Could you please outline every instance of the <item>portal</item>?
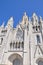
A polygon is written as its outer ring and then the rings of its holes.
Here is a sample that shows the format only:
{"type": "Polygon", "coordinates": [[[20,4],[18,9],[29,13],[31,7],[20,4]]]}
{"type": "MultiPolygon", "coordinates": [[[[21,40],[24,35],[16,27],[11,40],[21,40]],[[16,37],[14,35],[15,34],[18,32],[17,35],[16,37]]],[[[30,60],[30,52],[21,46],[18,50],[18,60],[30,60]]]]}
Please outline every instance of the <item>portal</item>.
{"type": "Polygon", "coordinates": [[[17,58],[13,61],[13,65],[22,65],[22,61],[19,61],[21,60],[17,58]]]}

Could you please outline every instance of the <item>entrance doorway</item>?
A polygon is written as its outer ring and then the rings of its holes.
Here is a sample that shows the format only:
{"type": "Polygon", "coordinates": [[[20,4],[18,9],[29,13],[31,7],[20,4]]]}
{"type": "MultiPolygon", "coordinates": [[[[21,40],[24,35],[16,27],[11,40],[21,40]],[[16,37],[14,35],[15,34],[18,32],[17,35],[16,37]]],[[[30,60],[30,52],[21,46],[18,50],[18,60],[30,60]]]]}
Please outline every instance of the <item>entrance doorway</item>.
{"type": "Polygon", "coordinates": [[[22,65],[22,61],[21,61],[17,58],[13,61],[13,65],[22,65]]]}
{"type": "Polygon", "coordinates": [[[16,53],[15,53],[11,55],[10,55],[8,59],[9,59],[9,62],[13,65],[23,65],[23,60],[22,56],[16,53]]]}

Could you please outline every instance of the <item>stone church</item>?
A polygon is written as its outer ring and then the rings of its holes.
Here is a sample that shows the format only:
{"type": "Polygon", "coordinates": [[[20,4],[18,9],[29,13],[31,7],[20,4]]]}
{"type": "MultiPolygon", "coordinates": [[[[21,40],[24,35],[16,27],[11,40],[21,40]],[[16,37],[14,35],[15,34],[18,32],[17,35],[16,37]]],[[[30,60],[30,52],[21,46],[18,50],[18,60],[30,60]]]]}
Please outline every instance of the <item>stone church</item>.
{"type": "Polygon", "coordinates": [[[4,22],[0,27],[0,65],[43,65],[43,20],[41,16],[39,18],[34,12],[32,16],[33,17],[27,17],[29,16],[25,13],[27,12],[25,12],[21,20],[17,26],[16,27],[16,28],[13,27],[14,21],[12,16],[8,21],[8,22],[6,26],[4,26],[4,22]]]}

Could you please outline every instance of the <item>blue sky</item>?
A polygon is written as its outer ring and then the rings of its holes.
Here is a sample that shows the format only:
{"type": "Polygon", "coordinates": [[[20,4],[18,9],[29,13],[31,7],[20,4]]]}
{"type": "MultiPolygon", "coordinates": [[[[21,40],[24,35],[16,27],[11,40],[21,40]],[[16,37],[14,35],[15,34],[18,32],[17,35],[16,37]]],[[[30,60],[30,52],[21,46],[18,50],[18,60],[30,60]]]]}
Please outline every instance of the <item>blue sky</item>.
{"type": "Polygon", "coordinates": [[[42,16],[43,18],[43,0],[0,0],[0,25],[4,22],[6,24],[8,20],[12,15],[14,19],[14,27],[18,24],[20,20],[21,20],[24,13],[25,12],[27,12],[27,14],[30,18],[32,15],[34,11],[38,16],[42,16]]]}

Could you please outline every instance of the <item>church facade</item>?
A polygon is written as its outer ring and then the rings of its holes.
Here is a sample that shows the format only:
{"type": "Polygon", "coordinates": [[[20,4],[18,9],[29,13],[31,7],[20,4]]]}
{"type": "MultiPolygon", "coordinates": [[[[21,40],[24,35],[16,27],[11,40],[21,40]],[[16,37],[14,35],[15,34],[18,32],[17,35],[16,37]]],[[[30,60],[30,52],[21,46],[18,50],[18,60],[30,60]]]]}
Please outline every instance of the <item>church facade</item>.
{"type": "Polygon", "coordinates": [[[0,65],[43,65],[43,21],[42,17],[38,18],[38,17],[34,12],[31,18],[27,16],[26,12],[25,12],[20,23],[16,26],[16,28],[13,27],[14,21],[13,22],[13,17],[11,17],[8,21],[7,25],[4,27],[4,22],[0,27],[0,65]]]}

